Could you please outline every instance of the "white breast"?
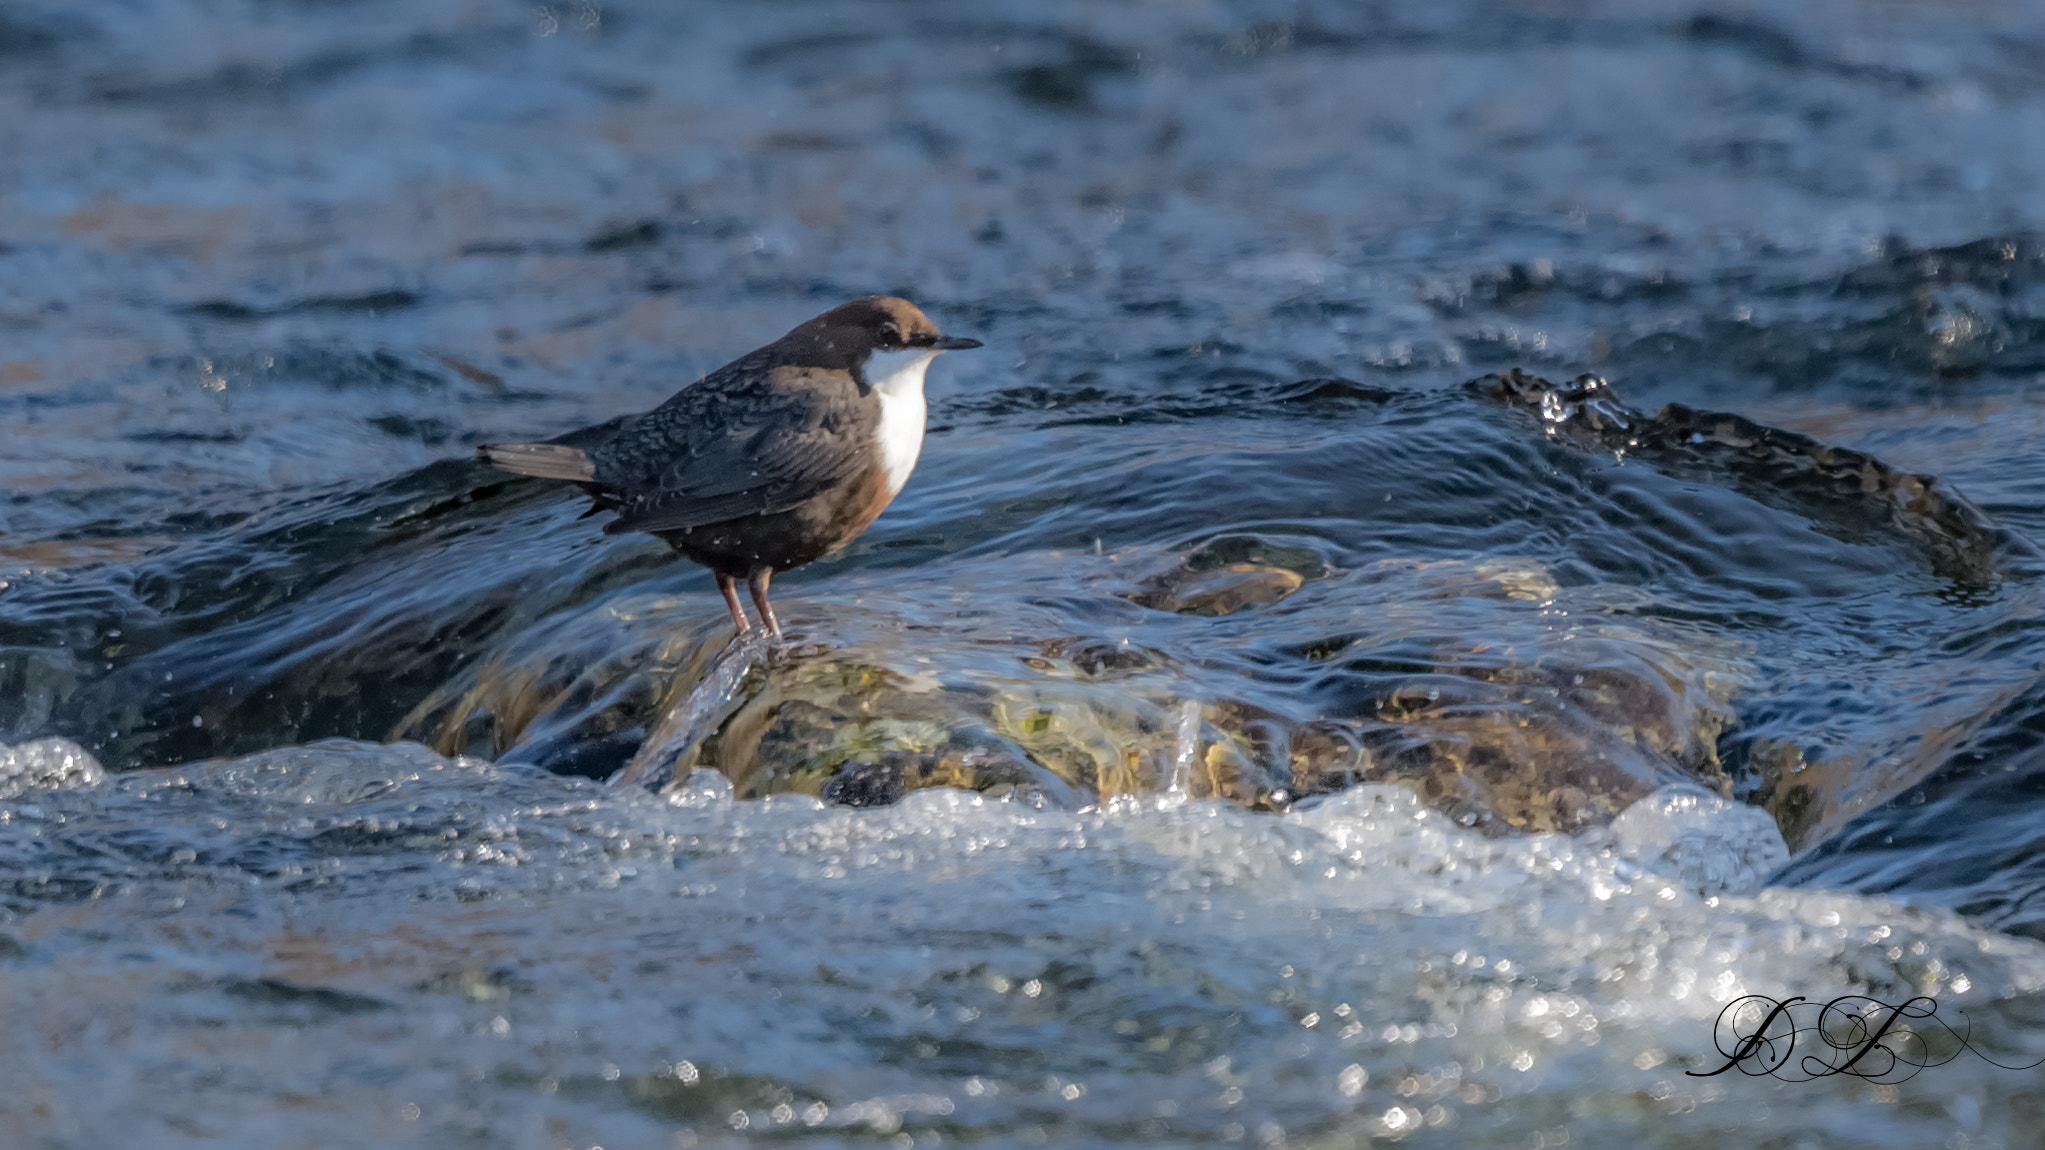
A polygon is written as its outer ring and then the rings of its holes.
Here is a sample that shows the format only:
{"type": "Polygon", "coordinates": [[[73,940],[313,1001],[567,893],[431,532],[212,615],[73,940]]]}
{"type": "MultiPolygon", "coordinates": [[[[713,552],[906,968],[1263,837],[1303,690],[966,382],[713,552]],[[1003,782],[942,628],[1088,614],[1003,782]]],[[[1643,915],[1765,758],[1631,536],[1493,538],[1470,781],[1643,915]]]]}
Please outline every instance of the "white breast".
{"type": "Polygon", "coordinates": [[[926,424],[925,375],[928,365],[939,352],[931,349],[911,349],[902,351],[871,353],[865,367],[866,378],[881,402],[881,417],[878,430],[879,449],[890,498],[899,493],[907,482],[917,462],[926,424]]]}

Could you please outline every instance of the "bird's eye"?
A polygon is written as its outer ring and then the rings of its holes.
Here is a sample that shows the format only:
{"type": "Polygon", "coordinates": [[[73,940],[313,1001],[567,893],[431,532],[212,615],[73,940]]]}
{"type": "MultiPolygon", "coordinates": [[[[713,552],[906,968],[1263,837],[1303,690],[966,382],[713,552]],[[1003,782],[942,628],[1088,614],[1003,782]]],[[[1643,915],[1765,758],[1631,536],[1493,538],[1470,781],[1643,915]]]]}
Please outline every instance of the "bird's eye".
{"type": "Polygon", "coordinates": [[[886,346],[899,346],[904,342],[898,325],[892,321],[885,321],[880,327],[881,341],[886,346]]]}

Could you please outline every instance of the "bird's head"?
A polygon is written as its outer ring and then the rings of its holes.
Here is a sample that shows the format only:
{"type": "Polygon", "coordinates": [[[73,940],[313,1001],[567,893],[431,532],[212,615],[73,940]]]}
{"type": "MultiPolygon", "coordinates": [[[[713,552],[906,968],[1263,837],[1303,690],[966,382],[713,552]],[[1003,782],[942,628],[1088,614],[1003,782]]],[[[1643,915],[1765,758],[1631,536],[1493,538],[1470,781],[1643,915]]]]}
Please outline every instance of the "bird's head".
{"type": "Polygon", "coordinates": [[[906,300],[889,296],[874,296],[853,301],[820,315],[795,329],[784,338],[830,352],[833,358],[843,357],[851,367],[863,363],[870,353],[926,352],[932,355],[946,351],[982,347],[979,340],[944,335],[918,307],[906,300]]]}

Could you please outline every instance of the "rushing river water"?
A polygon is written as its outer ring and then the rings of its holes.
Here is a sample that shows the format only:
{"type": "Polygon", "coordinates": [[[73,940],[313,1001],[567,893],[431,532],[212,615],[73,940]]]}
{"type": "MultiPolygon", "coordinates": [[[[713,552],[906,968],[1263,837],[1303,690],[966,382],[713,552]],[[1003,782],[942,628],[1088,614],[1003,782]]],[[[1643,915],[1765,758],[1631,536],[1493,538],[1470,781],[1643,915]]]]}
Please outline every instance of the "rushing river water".
{"type": "Polygon", "coordinates": [[[2045,9],[2016,3],[772,3],[684,5],[487,0],[23,0],[0,9],[0,1009],[0,1145],[31,1147],[918,1145],[2040,1146],[2042,1070],[2001,1070],[1968,1054],[1902,1083],[1709,1077],[1717,1012],[1741,994],[1931,996],[1998,1063],[2045,1056],[2045,459],[2034,446],[2045,421],[2045,9]],[[900,293],[987,348],[938,361],[922,464],[896,505],[845,553],[775,581],[790,645],[735,644],[710,578],[645,537],[605,537],[573,492],[473,464],[476,442],[588,435],[839,301],[900,293]]]}

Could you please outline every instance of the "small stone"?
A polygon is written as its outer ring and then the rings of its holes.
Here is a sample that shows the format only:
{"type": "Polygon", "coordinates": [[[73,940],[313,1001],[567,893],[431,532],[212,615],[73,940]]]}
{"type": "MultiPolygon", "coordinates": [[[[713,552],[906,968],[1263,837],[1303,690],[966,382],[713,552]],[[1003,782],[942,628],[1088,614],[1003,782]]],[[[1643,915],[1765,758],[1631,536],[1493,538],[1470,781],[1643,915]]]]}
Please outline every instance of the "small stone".
{"type": "Polygon", "coordinates": [[[1125,596],[1133,601],[1149,608],[1183,614],[1215,617],[1230,615],[1247,608],[1275,603],[1297,591],[1305,581],[1297,572],[1265,564],[1233,563],[1212,570],[1194,571],[1179,568],[1148,580],[1141,588],[1125,596]]]}

